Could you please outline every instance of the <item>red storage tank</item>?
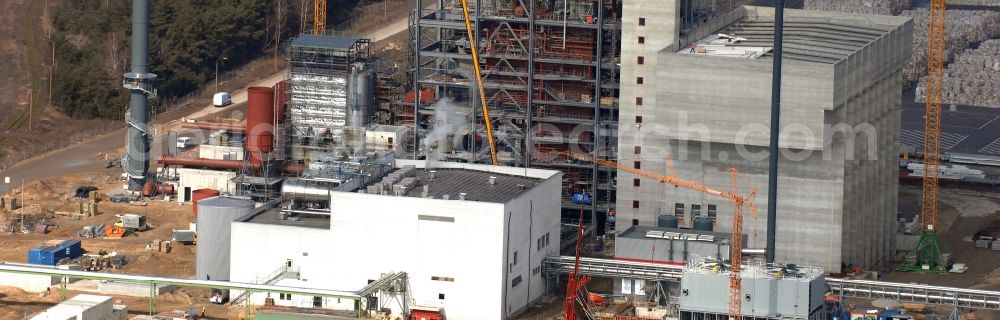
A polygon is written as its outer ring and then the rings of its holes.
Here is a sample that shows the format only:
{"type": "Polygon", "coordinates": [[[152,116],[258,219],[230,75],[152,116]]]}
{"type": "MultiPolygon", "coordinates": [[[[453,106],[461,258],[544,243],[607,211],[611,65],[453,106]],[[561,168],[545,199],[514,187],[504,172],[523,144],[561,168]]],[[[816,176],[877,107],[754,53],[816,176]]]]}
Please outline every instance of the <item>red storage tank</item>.
{"type": "Polygon", "coordinates": [[[248,92],[247,131],[247,149],[250,154],[251,164],[258,165],[263,162],[263,154],[269,153],[273,150],[274,138],[274,126],[272,122],[274,118],[274,89],[270,87],[249,87],[248,92]]]}
{"type": "Polygon", "coordinates": [[[197,204],[200,200],[218,196],[221,195],[219,191],[212,189],[200,189],[192,191],[192,206],[193,214],[197,214],[197,204]]]}

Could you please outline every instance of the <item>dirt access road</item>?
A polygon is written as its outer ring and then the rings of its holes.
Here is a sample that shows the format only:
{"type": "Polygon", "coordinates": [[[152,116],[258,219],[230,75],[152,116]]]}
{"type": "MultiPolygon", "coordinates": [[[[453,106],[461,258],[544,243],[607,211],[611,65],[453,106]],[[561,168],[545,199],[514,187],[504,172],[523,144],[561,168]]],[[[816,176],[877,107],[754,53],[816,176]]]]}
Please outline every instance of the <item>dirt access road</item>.
{"type": "MultiPolygon", "coordinates": [[[[75,145],[27,160],[0,172],[0,194],[16,188],[23,178],[25,182],[29,182],[67,175],[73,173],[103,169],[106,163],[105,158],[93,159],[97,155],[110,153],[125,146],[125,130],[117,130],[75,145]],[[11,177],[11,184],[4,184],[1,177],[11,177]]],[[[247,88],[254,86],[271,86],[284,79],[287,74],[287,68],[232,93],[233,106],[223,108],[218,108],[209,104],[183,118],[196,119],[232,111],[233,107],[247,101],[247,88]]],[[[369,34],[364,35],[370,38],[377,44],[386,40],[392,36],[404,32],[407,28],[407,17],[402,17],[369,34]]],[[[162,134],[156,139],[165,139],[165,134],[169,131],[176,131],[182,135],[191,131],[187,129],[179,129],[181,118],[167,119],[157,131],[162,134]]],[[[155,150],[151,157],[157,156],[155,150]]]]}

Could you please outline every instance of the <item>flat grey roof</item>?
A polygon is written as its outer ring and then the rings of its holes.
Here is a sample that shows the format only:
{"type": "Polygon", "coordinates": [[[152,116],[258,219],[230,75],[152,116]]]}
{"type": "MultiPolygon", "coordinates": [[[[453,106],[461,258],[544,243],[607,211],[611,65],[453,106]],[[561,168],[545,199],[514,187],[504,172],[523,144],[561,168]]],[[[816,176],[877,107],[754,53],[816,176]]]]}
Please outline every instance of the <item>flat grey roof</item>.
{"type": "MultiPolygon", "coordinates": [[[[440,168],[430,169],[412,169],[417,182],[415,186],[406,191],[405,196],[412,197],[422,197],[423,186],[428,186],[428,198],[442,199],[444,195],[449,195],[449,200],[457,200],[461,192],[466,194],[465,201],[474,201],[500,203],[505,203],[516,198],[540,183],[542,179],[464,169],[440,168]],[[495,184],[489,184],[490,176],[496,177],[495,184]],[[430,171],[435,171],[433,182],[430,178],[430,171]]],[[[393,193],[390,189],[388,195],[393,193]]]]}
{"type": "Polygon", "coordinates": [[[361,40],[361,38],[335,36],[324,36],[307,34],[303,34],[292,40],[291,45],[297,47],[307,47],[346,50],[351,49],[353,45],[361,40]]]}
{"type": "MultiPolygon", "coordinates": [[[[850,20],[846,17],[842,19],[821,17],[786,16],[783,35],[783,58],[803,61],[833,64],[846,58],[852,53],[865,47],[893,29],[894,26],[850,20]]],[[[726,47],[772,47],[774,38],[774,21],[772,17],[751,18],[745,17],[713,34],[722,34],[745,39],[740,41],[726,45],[726,47]]],[[[761,56],[761,59],[769,59],[774,56],[769,52],[761,56]]]]}
{"type": "Polygon", "coordinates": [[[287,220],[281,220],[278,216],[281,208],[273,208],[253,215],[250,217],[242,220],[242,222],[254,223],[258,224],[277,225],[323,229],[330,229],[330,221],[329,216],[323,215],[319,215],[301,214],[297,215],[299,221],[287,220]]]}

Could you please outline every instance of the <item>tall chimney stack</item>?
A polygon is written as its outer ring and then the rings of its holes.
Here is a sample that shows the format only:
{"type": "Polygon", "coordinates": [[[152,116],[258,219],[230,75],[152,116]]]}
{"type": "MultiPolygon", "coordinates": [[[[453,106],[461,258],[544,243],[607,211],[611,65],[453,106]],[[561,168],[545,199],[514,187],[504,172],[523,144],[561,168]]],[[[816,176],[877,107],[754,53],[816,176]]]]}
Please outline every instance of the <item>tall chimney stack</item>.
{"type": "Polygon", "coordinates": [[[128,126],[127,139],[127,154],[122,162],[123,168],[128,177],[128,190],[133,191],[141,191],[145,183],[146,176],[149,166],[148,110],[147,101],[157,96],[152,84],[157,75],[148,72],[148,63],[149,5],[149,0],[133,0],[132,25],[131,71],[124,74],[123,85],[131,94],[129,107],[126,113],[126,122],[128,126]]]}

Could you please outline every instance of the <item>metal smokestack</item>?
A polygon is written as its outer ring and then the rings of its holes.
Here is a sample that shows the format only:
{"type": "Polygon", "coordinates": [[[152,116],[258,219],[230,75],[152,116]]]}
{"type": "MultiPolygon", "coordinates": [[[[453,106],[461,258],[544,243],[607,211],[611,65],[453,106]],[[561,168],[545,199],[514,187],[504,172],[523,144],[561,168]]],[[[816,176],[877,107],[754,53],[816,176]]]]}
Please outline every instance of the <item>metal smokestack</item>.
{"type": "Polygon", "coordinates": [[[122,162],[123,168],[128,177],[128,190],[133,191],[141,191],[144,185],[149,165],[148,116],[147,101],[157,96],[151,82],[158,76],[149,72],[148,65],[149,4],[149,0],[133,0],[132,25],[132,43],[131,72],[124,74],[123,86],[130,91],[131,95],[129,107],[126,113],[126,122],[128,126],[127,139],[127,153],[122,162]]]}
{"type": "Polygon", "coordinates": [[[775,9],[773,56],[773,66],[770,129],[768,196],[767,230],[766,243],[766,253],[765,258],[768,263],[774,263],[776,254],[776,225],[777,195],[779,148],[780,100],[781,88],[781,75],[783,31],[784,0],[776,0],[775,9]]]}

